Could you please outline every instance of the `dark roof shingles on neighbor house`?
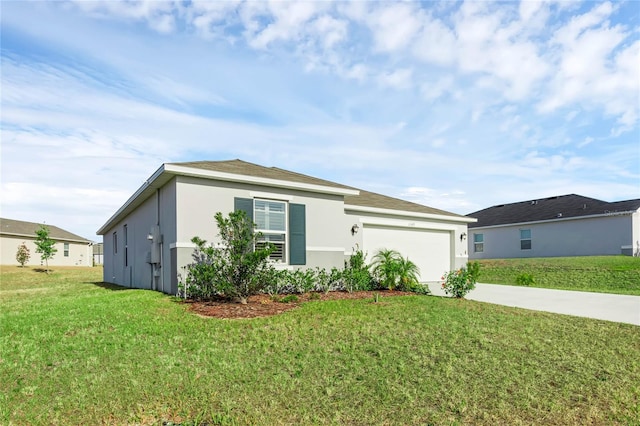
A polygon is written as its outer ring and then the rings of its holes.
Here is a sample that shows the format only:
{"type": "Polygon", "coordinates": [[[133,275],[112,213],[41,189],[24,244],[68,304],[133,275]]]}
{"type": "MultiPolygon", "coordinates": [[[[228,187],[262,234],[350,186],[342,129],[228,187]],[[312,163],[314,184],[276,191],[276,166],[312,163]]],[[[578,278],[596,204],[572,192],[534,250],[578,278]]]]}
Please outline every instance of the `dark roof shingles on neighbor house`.
{"type": "MultiPolygon", "coordinates": [[[[0,234],[5,235],[11,235],[34,238],[36,237],[36,232],[42,224],[37,223],[0,218],[0,234]]],[[[44,224],[50,231],[49,237],[55,240],[73,241],[90,243],[92,241],[67,231],[55,226],[44,224]]]]}
{"type": "Polygon", "coordinates": [[[466,215],[478,219],[476,223],[469,224],[469,228],[501,225],[587,216],[634,211],[640,208],[640,199],[627,200],[616,202],[608,202],[575,194],[565,195],[494,206],[466,215]]]}
{"type": "Polygon", "coordinates": [[[345,195],[345,205],[359,206],[402,211],[425,214],[430,214],[459,217],[464,216],[438,209],[407,201],[371,192],[298,173],[274,167],[266,167],[239,160],[230,160],[228,161],[207,161],[172,163],[173,165],[196,168],[205,170],[249,176],[292,182],[325,186],[333,188],[348,189],[359,191],[359,195],[345,195]]]}

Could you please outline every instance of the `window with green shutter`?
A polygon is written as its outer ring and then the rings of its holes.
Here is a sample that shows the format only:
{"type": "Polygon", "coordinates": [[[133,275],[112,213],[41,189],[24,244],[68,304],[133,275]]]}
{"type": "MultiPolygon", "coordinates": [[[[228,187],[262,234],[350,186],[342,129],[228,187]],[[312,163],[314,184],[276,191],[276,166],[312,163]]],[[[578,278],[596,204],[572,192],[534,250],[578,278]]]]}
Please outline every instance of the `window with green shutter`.
{"type": "Polygon", "coordinates": [[[275,251],[270,255],[271,260],[287,263],[287,255],[291,265],[306,265],[306,230],[305,205],[289,203],[277,200],[255,199],[235,198],[234,203],[235,210],[245,211],[256,225],[256,230],[262,234],[258,244],[263,245],[270,243],[275,246],[275,251]]]}
{"type": "Polygon", "coordinates": [[[287,231],[286,226],[286,209],[287,205],[285,202],[254,199],[254,221],[256,225],[256,230],[261,233],[258,244],[265,245],[268,243],[274,244],[275,248],[269,259],[286,263],[286,235],[287,231]]]}
{"type": "Polygon", "coordinates": [[[306,224],[305,205],[299,204],[289,204],[289,222],[290,254],[290,265],[306,265],[306,224]]]}

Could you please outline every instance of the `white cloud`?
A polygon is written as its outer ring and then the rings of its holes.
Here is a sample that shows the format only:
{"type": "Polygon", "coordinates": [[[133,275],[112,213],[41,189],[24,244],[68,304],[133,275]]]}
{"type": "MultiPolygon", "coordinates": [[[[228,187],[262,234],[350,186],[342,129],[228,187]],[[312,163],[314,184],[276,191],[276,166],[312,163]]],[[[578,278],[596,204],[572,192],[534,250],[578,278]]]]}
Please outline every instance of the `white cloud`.
{"type": "Polygon", "coordinates": [[[270,44],[276,41],[287,41],[299,39],[304,26],[319,12],[321,4],[316,2],[289,2],[273,1],[268,3],[268,11],[273,20],[260,31],[258,31],[248,39],[250,46],[259,49],[265,49],[270,44]]]}
{"type": "Polygon", "coordinates": [[[395,52],[400,50],[406,48],[419,31],[422,24],[420,18],[422,14],[420,10],[416,7],[414,3],[380,3],[381,7],[374,8],[369,14],[367,21],[369,27],[373,34],[374,42],[374,50],[381,52],[395,52]]]}
{"type": "Polygon", "coordinates": [[[451,76],[440,77],[436,82],[426,82],[421,85],[421,92],[425,99],[430,100],[435,100],[448,93],[453,90],[455,83],[455,79],[451,76]]]}
{"type": "Polygon", "coordinates": [[[628,16],[629,4],[546,2],[387,3],[198,2],[50,3],[8,2],[3,7],[2,80],[2,178],[3,210],[17,218],[41,221],[47,209],[26,192],[39,193],[51,208],[47,221],[89,237],[162,162],[237,158],[285,168],[463,213],[494,204],[521,200],[524,192],[530,197],[574,192],[606,199],[637,198],[637,167],[639,23],[628,16]],[[70,197],[58,196],[67,188],[70,197]]]}
{"type": "Polygon", "coordinates": [[[453,64],[457,56],[456,51],[457,49],[456,38],[452,30],[439,20],[435,19],[426,19],[421,33],[413,46],[413,54],[420,60],[442,66],[447,66],[453,64]]]}
{"type": "Polygon", "coordinates": [[[630,44],[624,42],[631,36],[631,32],[620,25],[611,26],[609,19],[614,10],[611,4],[607,2],[595,7],[582,15],[576,16],[565,26],[558,29],[553,36],[552,43],[557,47],[558,69],[548,88],[547,96],[538,105],[539,110],[546,113],[574,104],[580,104],[589,108],[600,107],[609,115],[617,118],[620,126],[617,131],[630,130],[637,122],[639,114],[638,94],[640,90],[639,72],[640,44],[637,40],[630,44]]]}
{"type": "Polygon", "coordinates": [[[413,70],[411,69],[406,68],[402,69],[399,69],[389,72],[384,73],[378,76],[378,82],[381,86],[386,87],[398,89],[407,89],[412,86],[412,82],[413,70]]]}

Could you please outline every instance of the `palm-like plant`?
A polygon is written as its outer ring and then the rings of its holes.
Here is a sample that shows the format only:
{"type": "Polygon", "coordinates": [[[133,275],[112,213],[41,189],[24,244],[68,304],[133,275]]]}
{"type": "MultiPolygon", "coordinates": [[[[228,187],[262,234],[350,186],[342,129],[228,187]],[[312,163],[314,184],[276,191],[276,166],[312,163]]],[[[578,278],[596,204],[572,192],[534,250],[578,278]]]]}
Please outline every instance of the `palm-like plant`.
{"type": "Polygon", "coordinates": [[[403,290],[409,290],[415,286],[419,281],[420,270],[418,266],[410,260],[406,258],[401,257],[398,261],[398,276],[400,285],[403,290]]]}
{"type": "Polygon", "coordinates": [[[390,290],[393,290],[397,284],[400,276],[400,261],[402,260],[402,256],[398,251],[390,249],[380,249],[375,255],[372,260],[372,272],[380,284],[390,290]]]}

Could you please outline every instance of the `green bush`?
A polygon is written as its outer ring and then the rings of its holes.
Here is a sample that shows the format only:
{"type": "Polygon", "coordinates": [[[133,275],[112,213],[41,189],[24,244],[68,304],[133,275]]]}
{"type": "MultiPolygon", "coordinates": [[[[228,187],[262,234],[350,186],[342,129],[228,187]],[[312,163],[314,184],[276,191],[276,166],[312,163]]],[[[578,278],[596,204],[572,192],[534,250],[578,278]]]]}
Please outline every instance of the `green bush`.
{"type": "Polygon", "coordinates": [[[469,292],[475,288],[480,269],[478,262],[470,262],[467,267],[463,267],[457,270],[446,272],[442,278],[443,280],[442,287],[447,294],[457,298],[464,298],[469,292]]]}
{"type": "Polygon", "coordinates": [[[385,288],[391,291],[397,287],[399,290],[410,291],[418,285],[419,268],[411,260],[403,257],[398,251],[387,249],[381,249],[375,254],[371,267],[379,288],[385,288]]]}
{"type": "Polygon", "coordinates": [[[293,294],[290,294],[285,296],[280,299],[280,302],[285,303],[294,303],[299,301],[299,297],[293,294]]]}
{"type": "Polygon", "coordinates": [[[520,273],[516,278],[516,284],[520,286],[530,286],[535,284],[535,280],[533,275],[529,273],[520,273]]]}
{"type": "Polygon", "coordinates": [[[366,256],[361,250],[356,250],[345,263],[345,267],[341,275],[341,280],[343,285],[342,289],[349,292],[365,290],[371,290],[373,280],[370,272],[365,260],[366,256]]]}
{"type": "Polygon", "coordinates": [[[269,256],[273,249],[273,245],[268,245],[261,248],[256,244],[261,234],[254,232],[255,225],[243,210],[230,213],[227,219],[219,211],[215,216],[221,240],[221,246],[215,246],[198,237],[192,238],[192,242],[196,245],[193,256],[194,262],[186,267],[187,271],[186,281],[181,290],[185,298],[208,299],[218,296],[237,300],[245,304],[248,296],[258,293],[264,290],[273,275],[273,267],[268,260],[269,256]]]}

